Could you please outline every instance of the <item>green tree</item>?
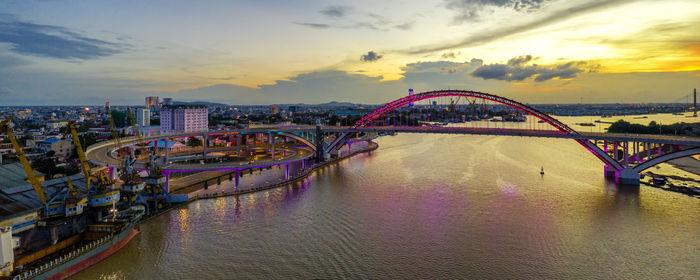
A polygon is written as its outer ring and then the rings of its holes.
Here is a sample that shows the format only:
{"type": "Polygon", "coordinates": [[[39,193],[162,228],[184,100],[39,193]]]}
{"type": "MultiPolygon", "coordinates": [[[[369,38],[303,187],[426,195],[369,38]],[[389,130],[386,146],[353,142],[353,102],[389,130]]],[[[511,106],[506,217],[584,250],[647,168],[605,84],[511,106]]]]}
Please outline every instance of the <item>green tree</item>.
{"type": "Polygon", "coordinates": [[[194,137],[190,137],[189,139],[188,137],[187,145],[193,147],[197,147],[202,145],[202,141],[199,139],[194,137]]]}
{"type": "Polygon", "coordinates": [[[47,179],[51,179],[56,174],[60,173],[59,169],[56,165],[56,163],[53,157],[48,154],[54,151],[51,151],[44,156],[36,158],[31,164],[32,168],[37,170],[45,174],[47,179]]]}
{"type": "Polygon", "coordinates": [[[127,126],[127,121],[128,123],[127,117],[127,113],[122,111],[115,110],[111,110],[111,114],[114,121],[115,127],[119,128],[127,126]]]}

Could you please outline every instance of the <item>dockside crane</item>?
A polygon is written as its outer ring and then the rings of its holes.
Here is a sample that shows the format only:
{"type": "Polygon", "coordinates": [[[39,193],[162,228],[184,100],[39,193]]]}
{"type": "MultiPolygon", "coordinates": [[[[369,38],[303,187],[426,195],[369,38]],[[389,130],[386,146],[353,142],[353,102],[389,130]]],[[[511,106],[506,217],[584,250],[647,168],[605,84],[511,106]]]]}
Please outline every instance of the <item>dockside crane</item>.
{"type": "MultiPolygon", "coordinates": [[[[87,160],[74,125],[75,121],[70,121],[68,127],[73,138],[86,181],[88,196],[88,206],[93,207],[102,207],[109,206],[120,200],[120,193],[118,189],[116,190],[109,187],[115,182],[109,178],[105,171],[99,171],[99,178],[95,178],[87,160]]],[[[101,211],[99,211],[98,218],[99,220],[101,217],[101,211]]]]}
{"type": "Polygon", "coordinates": [[[5,131],[7,134],[23,167],[25,172],[37,195],[41,201],[44,208],[47,208],[47,201],[45,193],[43,189],[35,175],[21,147],[14,136],[12,132],[12,128],[10,128],[9,123],[13,117],[11,117],[0,122],[0,129],[5,131]]]}
{"type": "Polygon", "coordinates": [[[78,156],[86,182],[86,190],[89,191],[91,186],[91,183],[93,178],[91,175],[91,169],[89,165],[86,157],[81,143],[79,139],[77,131],[75,127],[75,121],[70,121],[67,127],[68,127],[67,131],[71,134],[78,156]]]}

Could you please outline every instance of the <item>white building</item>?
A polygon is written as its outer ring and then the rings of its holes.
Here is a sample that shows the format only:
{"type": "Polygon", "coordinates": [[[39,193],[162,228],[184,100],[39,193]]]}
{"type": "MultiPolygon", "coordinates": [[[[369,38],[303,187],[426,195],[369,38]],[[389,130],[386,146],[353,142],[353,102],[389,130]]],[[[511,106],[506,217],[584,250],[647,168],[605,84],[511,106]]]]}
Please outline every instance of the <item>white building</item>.
{"type": "Polygon", "coordinates": [[[208,131],[208,108],[204,105],[166,105],[161,108],[160,115],[160,129],[161,133],[185,132],[204,131],[208,131]]]}
{"type": "Polygon", "coordinates": [[[148,108],[144,109],[145,108],[141,108],[137,109],[137,116],[136,114],[137,124],[141,127],[145,127],[150,126],[150,111],[148,108]]]}

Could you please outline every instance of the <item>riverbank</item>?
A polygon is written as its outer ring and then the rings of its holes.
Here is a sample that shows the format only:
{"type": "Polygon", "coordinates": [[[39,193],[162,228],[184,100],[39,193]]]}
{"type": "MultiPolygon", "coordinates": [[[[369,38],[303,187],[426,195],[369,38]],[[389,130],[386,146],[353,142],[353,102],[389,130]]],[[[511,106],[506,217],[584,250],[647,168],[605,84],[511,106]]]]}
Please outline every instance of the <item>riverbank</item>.
{"type": "Polygon", "coordinates": [[[246,185],[240,183],[238,187],[230,185],[232,180],[221,179],[232,176],[233,172],[213,171],[214,175],[204,180],[186,187],[177,190],[174,194],[187,195],[188,199],[184,202],[174,203],[167,207],[145,216],[141,221],[142,222],[149,220],[175,209],[183,207],[189,203],[199,199],[205,199],[246,194],[281,187],[298,181],[304,179],[313,173],[312,172],[351,157],[363,153],[367,153],[376,150],[379,145],[375,142],[371,142],[364,148],[358,145],[351,149],[346,149],[339,157],[330,159],[320,163],[311,163],[303,168],[299,169],[295,174],[288,179],[275,178],[279,170],[273,170],[270,166],[266,169],[257,169],[259,174],[253,174],[253,170],[248,173],[241,172],[241,183],[246,178],[246,185]],[[243,176],[244,173],[249,176],[243,176]]]}
{"type": "Polygon", "coordinates": [[[668,163],[674,167],[682,170],[688,172],[695,174],[700,176],[700,160],[692,156],[688,157],[685,157],[672,160],[668,162],[668,163]]]}
{"type": "Polygon", "coordinates": [[[227,182],[220,179],[228,175],[212,177],[206,181],[215,181],[216,183],[206,183],[208,188],[204,188],[205,183],[191,187],[187,193],[189,200],[193,200],[203,198],[212,198],[226,196],[245,194],[274,188],[286,185],[303,179],[307,177],[314,171],[343,160],[358,154],[374,151],[378,148],[378,144],[374,142],[370,142],[368,146],[357,145],[353,148],[348,149],[338,157],[330,159],[320,163],[308,163],[301,168],[297,166],[291,170],[289,179],[284,179],[284,174],[285,170],[279,165],[276,170],[269,166],[267,170],[261,169],[257,175],[251,173],[246,177],[248,181],[244,182],[242,177],[239,186],[235,186],[231,180],[227,182]]]}

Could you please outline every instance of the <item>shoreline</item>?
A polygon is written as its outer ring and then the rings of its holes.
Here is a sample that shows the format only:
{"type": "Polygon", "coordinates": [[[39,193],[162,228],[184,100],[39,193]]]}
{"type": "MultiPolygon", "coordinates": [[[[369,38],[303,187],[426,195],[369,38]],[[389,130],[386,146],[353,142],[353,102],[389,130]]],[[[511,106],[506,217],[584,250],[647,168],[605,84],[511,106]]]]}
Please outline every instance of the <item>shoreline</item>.
{"type": "MultiPolygon", "coordinates": [[[[275,188],[284,186],[306,178],[311,175],[311,173],[319,169],[362,153],[372,152],[378,148],[378,144],[374,142],[371,142],[371,147],[355,151],[341,157],[333,158],[323,162],[315,164],[311,167],[305,170],[300,174],[284,181],[246,189],[230,191],[229,192],[223,191],[219,193],[207,194],[197,194],[187,200],[192,201],[199,199],[205,199],[246,194],[275,188]]],[[[202,189],[198,189],[186,194],[189,195],[202,189]]],[[[212,178],[218,177],[216,176],[212,178]]]]}
{"type": "MultiPolygon", "coordinates": [[[[200,188],[183,195],[188,195],[187,201],[177,203],[173,203],[166,207],[150,215],[144,217],[136,223],[134,229],[138,234],[139,230],[139,225],[172,210],[181,208],[187,205],[191,202],[201,199],[207,199],[228,196],[233,196],[252,193],[284,186],[306,178],[316,171],[320,169],[339,162],[359,154],[372,152],[379,147],[377,143],[372,141],[370,147],[351,152],[343,156],[333,158],[323,162],[315,164],[300,174],[289,179],[281,182],[270,184],[242,190],[235,190],[231,192],[225,192],[191,196],[189,195],[200,190],[200,188]]],[[[63,270],[47,277],[51,279],[55,278],[62,279],[69,275],[74,275],[91,266],[108,258],[108,255],[93,261],[86,265],[79,267],[72,267],[68,268],[70,274],[66,275],[63,270]]],[[[119,250],[130,241],[135,234],[130,234],[131,237],[125,242],[121,243],[120,247],[110,251],[109,255],[119,250]]],[[[15,277],[9,279],[19,279],[15,277]]],[[[217,176],[212,177],[216,178],[217,176]]]]}
{"type": "Polygon", "coordinates": [[[668,164],[669,164],[675,168],[694,174],[700,176],[700,160],[692,156],[691,156],[680,158],[669,161],[668,160],[668,164]]]}
{"type": "MultiPolygon", "coordinates": [[[[365,149],[361,149],[337,158],[330,159],[326,161],[316,164],[309,168],[299,175],[296,176],[282,182],[265,185],[247,189],[228,192],[224,192],[209,194],[199,194],[191,195],[194,193],[202,190],[202,187],[196,188],[202,182],[177,190],[180,191],[184,191],[187,189],[195,188],[188,192],[181,193],[178,195],[187,195],[188,197],[187,201],[171,204],[170,206],[150,215],[144,216],[137,224],[144,222],[168,212],[172,210],[180,208],[200,199],[209,199],[230,196],[242,195],[276,188],[288,185],[308,177],[315,171],[359,154],[372,152],[380,146],[372,140],[371,147],[365,149]]],[[[203,181],[208,181],[221,176],[213,176],[213,177],[203,181]]]]}

